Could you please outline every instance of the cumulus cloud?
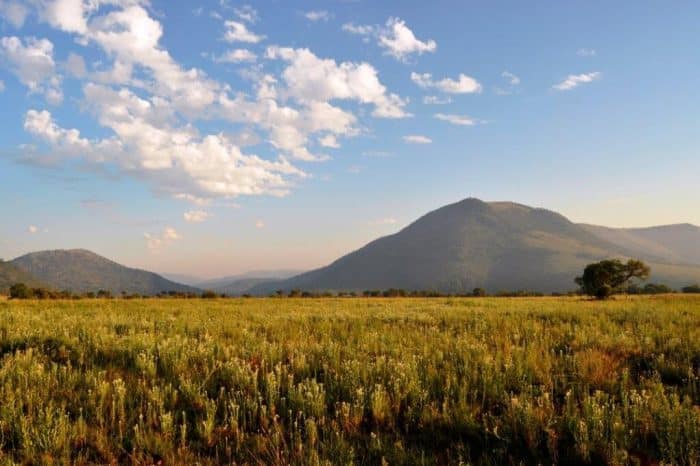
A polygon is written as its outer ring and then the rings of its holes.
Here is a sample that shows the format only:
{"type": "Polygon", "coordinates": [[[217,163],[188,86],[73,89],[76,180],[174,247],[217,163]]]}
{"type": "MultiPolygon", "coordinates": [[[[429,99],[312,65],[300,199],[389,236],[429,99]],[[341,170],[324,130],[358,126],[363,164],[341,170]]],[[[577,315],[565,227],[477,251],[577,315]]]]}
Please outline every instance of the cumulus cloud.
{"type": "Polygon", "coordinates": [[[39,231],[38,227],[34,225],[30,225],[27,230],[30,234],[35,234],[39,231]]]}
{"type": "Polygon", "coordinates": [[[406,143],[413,144],[428,144],[432,143],[432,139],[422,135],[408,135],[403,137],[403,139],[406,143]]]}
{"type": "Polygon", "coordinates": [[[213,58],[214,62],[225,63],[234,63],[255,62],[257,58],[256,54],[251,51],[247,49],[233,49],[235,50],[230,50],[220,55],[213,58]]]}
{"type": "Polygon", "coordinates": [[[362,103],[374,105],[373,115],[382,118],[402,118],[410,116],[404,109],[407,102],[395,94],[389,93],[386,88],[379,80],[376,69],[367,63],[343,62],[339,64],[332,59],[321,59],[307,49],[301,49],[270,47],[267,51],[267,57],[273,59],[280,59],[285,61],[290,65],[281,73],[291,95],[301,101],[309,102],[317,100],[327,101],[337,99],[356,100],[362,103]]]}
{"type": "Polygon", "coordinates": [[[470,117],[464,115],[446,114],[442,113],[438,113],[433,116],[439,120],[446,121],[450,123],[455,125],[468,126],[474,126],[477,122],[470,117]]]}
{"type": "Polygon", "coordinates": [[[186,199],[201,199],[245,195],[266,194],[279,196],[287,194],[290,187],[289,176],[303,176],[304,174],[284,159],[269,161],[254,155],[246,155],[223,134],[200,136],[190,128],[171,127],[164,123],[158,124],[157,110],[148,102],[126,91],[117,92],[98,85],[88,85],[85,92],[95,107],[100,123],[116,132],[114,137],[93,141],[83,138],[77,129],[65,129],[57,125],[48,111],[29,110],[25,119],[25,129],[65,156],[96,164],[114,163],[119,170],[150,181],[156,190],[186,199]]]}
{"type": "Polygon", "coordinates": [[[323,21],[327,21],[331,18],[331,14],[325,10],[313,10],[307,12],[304,14],[305,18],[312,22],[323,21]]]}
{"type": "Polygon", "coordinates": [[[64,67],[68,72],[71,76],[78,78],[82,78],[86,76],[87,70],[84,59],[79,55],[71,52],[68,57],[64,65],[64,67]]]}
{"type": "Polygon", "coordinates": [[[262,220],[257,220],[255,223],[255,227],[258,229],[262,229],[265,228],[265,222],[262,220]]]}
{"type": "Polygon", "coordinates": [[[555,90],[563,91],[567,91],[573,89],[578,86],[582,84],[589,83],[597,80],[601,78],[602,74],[599,72],[592,72],[576,75],[570,75],[563,81],[553,86],[555,90]]]}
{"type": "Polygon", "coordinates": [[[405,61],[413,54],[421,55],[427,52],[435,52],[437,45],[434,40],[422,41],[418,39],[410,28],[400,18],[389,18],[386,23],[386,27],[379,32],[378,43],[387,53],[400,61],[405,61]]]}
{"type": "Polygon", "coordinates": [[[384,25],[358,25],[350,22],[342,25],[342,30],[351,34],[357,35],[362,37],[364,42],[369,42],[371,38],[375,38],[380,48],[384,49],[385,53],[404,63],[408,61],[414,55],[421,55],[424,53],[434,53],[437,48],[437,44],[433,39],[424,41],[418,39],[410,28],[406,25],[405,21],[398,18],[390,17],[384,25]]]}
{"type": "Polygon", "coordinates": [[[43,94],[49,103],[56,104],[60,103],[64,97],[60,87],[61,79],[57,73],[53,55],[53,43],[47,39],[40,39],[33,37],[28,37],[23,40],[15,36],[0,38],[0,58],[4,58],[12,71],[22,83],[29,89],[30,93],[38,93],[43,94]]]}
{"type": "Polygon", "coordinates": [[[5,85],[3,81],[1,79],[0,82],[0,92],[3,92],[5,89],[5,85]]]}
{"type": "Polygon", "coordinates": [[[191,210],[183,214],[183,217],[186,222],[193,223],[199,223],[203,222],[211,216],[208,212],[201,210],[191,210]]]}
{"type": "Polygon", "coordinates": [[[224,23],[226,30],[223,37],[226,42],[235,42],[258,43],[266,37],[263,35],[258,35],[249,30],[245,24],[240,22],[229,20],[224,23]]]}
{"type": "Polygon", "coordinates": [[[319,138],[319,143],[322,147],[333,148],[340,148],[340,145],[337,141],[336,137],[331,134],[329,134],[319,138]]]}
{"type": "Polygon", "coordinates": [[[456,94],[477,93],[481,93],[482,86],[473,78],[464,74],[460,73],[457,80],[446,78],[435,81],[430,73],[420,73],[412,72],[410,76],[412,81],[420,87],[426,89],[434,88],[446,93],[456,94]]]}
{"type": "Polygon", "coordinates": [[[0,17],[11,24],[18,29],[22,27],[29,13],[28,8],[20,2],[11,0],[0,0],[0,17]]]}
{"type": "MultiPolygon", "coordinates": [[[[37,108],[26,112],[24,122],[26,131],[41,144],[29,154],[38,164],[45,160],[75,160],[88,167],[132,176],[151,185],[155,191],[191,202],[204,203],[211,199],[251,195],[286,195],[306,173],[291,163],[292,159],[311,162],[329,159],[326,154],[310,152],[309,146],[337,148],[342,138],[357,137],[363,127],[349,105],[341,108],[335,100],[370,106],[373,117],[400,118],[410,116],[405,109],[408,101],[391,92],[380,82],[377,71],[367,63],[342,62],[319,58],[307,49],[270,47],[266,57],[283,61],[281,74],[265,74],[262,67],[249,68],[242,76],[251,83],[252,91],[234,90],[228,83],[216,81],[199,68],[187,68],[176,61],[162,45],[163,27],[149,12],[149,3],[143,0],[105,0],[86,2],[71,0],[37,0],[32,4],[40,21],[71,35],[76,42],[102,51],[105,57],[88,69],[79,54],[70,55],[60,66],[70,75],[82,80],[82,107],[103,130],[100,138],[88,138],[79,129],[60,125],[48,110],[37,108]],[[230,130],[223,132],[200,131],[198,122],[223,122],[230,130]],[[276,155],[262,158],[249,148],[262,143],[270,144],[276,155]]],[[[35,69],[51,70],[56,77],[51,42],[36,43],[14,38],[11,45],[38,47],[43,55],[35,69]]],[[[49,71],[22,74],[28,85],[46,91],[53,89],[49,71]]],[[[242,8],[237,14],[243,28],[229,28],[234,36],[241,32],[251,33],[245,24],[256,22],[257,14],[242,8]]],[[[232,61],[250,61],[252,52],[239,49],[219,58],[232,61]]]]}
{"type": "Polygon", "coordinates": [[[157,252],[163,248],[182,238],[174,228],[170,227],[166,227],[161,233],[156,234],[144,233],[144,237],[146,241],[147,248],[153,252],[157,252]]]}

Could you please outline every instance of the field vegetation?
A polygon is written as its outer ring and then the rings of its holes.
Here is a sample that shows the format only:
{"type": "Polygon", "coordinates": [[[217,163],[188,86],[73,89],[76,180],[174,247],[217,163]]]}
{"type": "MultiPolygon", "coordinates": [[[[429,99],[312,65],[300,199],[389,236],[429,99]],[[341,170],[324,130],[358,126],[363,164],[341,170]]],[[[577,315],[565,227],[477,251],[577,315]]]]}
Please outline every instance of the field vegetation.
{"type": "Polygon", "coordinates": [[[624,296],[600,302],[579,297],[512,298],[366,298],[164,299],[0,300],[0,463],[41,464],[464,464],[700,464],[700,295],[624,296]]]}

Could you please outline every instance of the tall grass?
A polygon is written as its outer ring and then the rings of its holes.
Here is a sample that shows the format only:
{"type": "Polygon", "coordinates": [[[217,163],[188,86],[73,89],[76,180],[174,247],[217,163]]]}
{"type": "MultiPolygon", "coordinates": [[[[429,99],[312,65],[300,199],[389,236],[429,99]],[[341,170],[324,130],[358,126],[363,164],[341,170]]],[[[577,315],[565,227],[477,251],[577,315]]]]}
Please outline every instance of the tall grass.
{"type": "Polygon", "coordinates": [[[700,298],[690,296],[622,298],[607,303],[568,298],[478,299],[348,299],[108,300],[0,302],[0,462],[34,464],[69,463],[216,464],[700,464],[700,298]]]}

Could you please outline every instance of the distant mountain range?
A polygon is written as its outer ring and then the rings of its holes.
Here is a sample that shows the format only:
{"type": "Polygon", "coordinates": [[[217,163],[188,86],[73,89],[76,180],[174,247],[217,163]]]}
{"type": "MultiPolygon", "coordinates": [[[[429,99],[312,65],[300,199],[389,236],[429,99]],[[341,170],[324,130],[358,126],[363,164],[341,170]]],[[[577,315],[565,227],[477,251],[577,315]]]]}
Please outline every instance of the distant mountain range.
{"type": "Polygon", "coordinates": [[[700,282],[700,228],[687,224],[640,228],[612,228],[573,223],[560,214],[548,210],[507,202],[486,202],[470,198],[428,213],[397,233],[380,238],[324,267],[300,274],[291,270],[261,271],[204,281],[178,274],[184,284],[147,271],[125,267],[86,250],[60,250],[31,253],[0,265],[0,291],[5,291],[12,283],[19,282],[81,292],[105,289],[117,294],[123,292],[151,295],[166,291],[197,292],[207,289],[231,295],[251,294],[266,295],[278,290],[343,291],[396,288],[462,293],[481,286],[490,292],[523,290],[549,292],[575,289],[573,280],[588,263],[606,258],[640,258],[653,268],[650,280],[677,288],[700,282]]]}
{"type": "Polygon", "coordinates": [[[12,260],[9,264],[35,280],[58,290],[69,290],[75,292],[97,291],[101,289],[110,291],[116,295],[122,292],[150,295],[168,291],[195,292],[200,291],[193,287],[170,281],[155,273],[123,266],[89,251],[81,249],[59,250],[30,253],[12,260]]]}
{"type": "Polygon", "coordinates": [[[396,234],[380,238],[324,267],[281,281],[257,285],[248,291],[254,294],[267,294],[275,290],[355,290],[396,288],[430,290],[446,292],[465,292],[481,286],[493,293],[501,290],[564,291],[575,288],[573,281],[587,263],[611,257],[634,257],[646,260],[652,268],[651,280],[677,287],[700,281],[700,228],[690,225],[675,225],[642,229],[616,229],[575,224],[556,212],[508,202],[486,202],[471,198],[430,212],[396,234]]]}

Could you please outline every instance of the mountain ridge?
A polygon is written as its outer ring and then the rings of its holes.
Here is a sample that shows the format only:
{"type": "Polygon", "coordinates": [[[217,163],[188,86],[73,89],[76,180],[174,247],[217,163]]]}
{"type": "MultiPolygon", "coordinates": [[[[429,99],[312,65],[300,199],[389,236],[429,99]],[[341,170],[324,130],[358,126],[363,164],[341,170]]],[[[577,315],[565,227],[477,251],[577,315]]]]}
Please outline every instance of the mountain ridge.
{"type": "Polygon", "coordinates": [[[14,259],[9,263],[49,286],[59,290],[69,290],[75,292],[96,291],[100,289],[108,290],[115,294],[123,293],[152,295],[162,292],[172,291],[185,292],[197,292],[197,288],[170,281],[155,273],[139,269],[124,266],[112,260],[85,249],[56,249],[29,253],[14,259]]]}
{"type": "Polygon", "coordinates": [[[332,290],[351,290],[397,288],[435,290],[445,292],[468,292],[474,287],[484,287],[492,291],[524,289],[546,292],[572,290],[574,286],[573,279],[587,263],[610,257],[637,257],[651,261],[652,271],[656,268],[660,271],[652,276],[653,280],[666,281],[675,286],[700,278],[700,267],[694,264],[673,268],[673,264],[656,264],[658,257],[644,253],[638,249],[607,240],[598,233],[572,222],[557,212],[507,201],[485,202],[475,198],[469,198],[430,211],[396,233],[379,238],[323,267],[285,280],[253,287],[250,291],[256,294],[266,294],[276,289],[288,290],[297,288],[311,291],[332,290]]]}

